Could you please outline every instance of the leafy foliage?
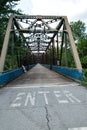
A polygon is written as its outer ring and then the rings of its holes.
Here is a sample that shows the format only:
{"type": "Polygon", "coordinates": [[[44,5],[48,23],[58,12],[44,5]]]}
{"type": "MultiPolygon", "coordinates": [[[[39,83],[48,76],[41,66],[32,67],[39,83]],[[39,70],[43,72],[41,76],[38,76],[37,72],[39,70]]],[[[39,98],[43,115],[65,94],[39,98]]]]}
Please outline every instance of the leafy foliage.
{"type": "Polygon", "coordinates": [[[87,33],[85,32],[86,28],[85,24],[81,21],[76,21],[78,22],[71,22],[71,28],[73,33],[74,39],[78,42],[76,43],[78,51],[82,65],[84,72],[85,78],[83,82],[81,83],[85,86],[87,86],[87,33]]]}
{"type": "Polygon", "coordinates": [[[71,27],[73,34],[74,38],[76,41],[76,43],[78,51],[80,58],[83,68],[87,68],[87,35],[85,31],[86,29],[85,23],[83,23],[83,22],[79,20],[80,21],[75,22],[71,22],[71,27]]]}
{"type": "Polygon", "coordinates": [[[7,26],[8,20],[10,16],[10,15],[17,14],[21,14],[21,11],[19,10],[14,10],[14,8],[17,4],[13,2],[7,2],[6,4],[2,6],[2,4],[0,4],[0,51],[2,46],[2,45],[5,33],[6,28],[7,26]]]}
{"type": "Polygon", "coordinates": [[[72,22],[70,23],[71,29],[72,30],[74,39],[78,41],[82,39],[84,39],[86,34],[85,35],[86,26],[85,28],[85,23],[83,23],[83,22],[79,20],[80,21],[74,22],[72,22]]]}
{"type": "MultiPolygon", "coordinates": [[[[7,2],[11,2],[9,3],[16,1],[20,1],[18,0],[0,0],[0,3],[1,7],[5,6],[7,2]]],[[[1,10],[1,9],[0,8],[0,10],[1,10]]]]}
{"type": "MultiPolygon", "coordinates": [[[[21,10],[15,10],[14,7],[18,4],[16,2],[20,0],[0,0],[0,54],[1,52],[2,46],[4,38],[7,25],[9,17],[12,15],[17,14],[21,14],[21,10]]],[[[6,65],[5,66],[6,70],[9,70],[11,67],[11,47],[9,47],[8,50],[8,52],[6,60],[6,65]]],[[[14,60],[16,58],[15,56],[14,60]]],[[[16,66],[16,63],[15,64],[16,66]]]]}
{"type": "Polygon", "coordinates": [[[83,68],[87,68],[87,35],[85,38],[80,40],[77,45],[79,54],[83,68]]]}

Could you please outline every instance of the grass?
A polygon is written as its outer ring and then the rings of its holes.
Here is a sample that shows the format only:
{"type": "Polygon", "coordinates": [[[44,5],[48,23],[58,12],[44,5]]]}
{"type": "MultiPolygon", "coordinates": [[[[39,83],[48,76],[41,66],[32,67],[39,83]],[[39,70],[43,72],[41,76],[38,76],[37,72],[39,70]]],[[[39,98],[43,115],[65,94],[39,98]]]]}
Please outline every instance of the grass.
{"type": "Polygon", "coordinates": [[[87,77],[82,81],[82,85],[87,87],[87,77]]]}
{"type": "Polygon", "coordinates": [[[83,81],[82,80],[82,85],[87,87],[87,69],[85,69],[83,70],[85,77],[83,81]]]}

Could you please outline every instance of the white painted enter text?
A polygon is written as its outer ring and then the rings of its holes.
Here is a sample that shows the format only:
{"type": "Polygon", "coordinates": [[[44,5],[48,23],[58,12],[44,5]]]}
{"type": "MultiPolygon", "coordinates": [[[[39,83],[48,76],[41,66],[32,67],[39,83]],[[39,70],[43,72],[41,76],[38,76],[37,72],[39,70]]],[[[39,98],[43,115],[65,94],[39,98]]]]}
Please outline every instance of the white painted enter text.
{"type": "Polygon", "coordinates": [[[74,103],[80,103],[81,101],[69,91],[65,90],[61,91],[52,91],[54,92],[48,91],[40,91],[34,92],[36,91],[30,92],[20,92],[17,94],[16,94],[15,98],[12,102],[10,106],[13,107],[19,107],[23,106],[25,107],[31,105],[31,106],[35,106],[38,101],[39,103],[39,104],[43,101],[40,101],[41,98],[46,105],[50,104],[51,97],[53,99],[51,100],[56,100],[59,104],[63,104],[74,103]],[[39,101],[36,100],[39,99],[39,101]]]}

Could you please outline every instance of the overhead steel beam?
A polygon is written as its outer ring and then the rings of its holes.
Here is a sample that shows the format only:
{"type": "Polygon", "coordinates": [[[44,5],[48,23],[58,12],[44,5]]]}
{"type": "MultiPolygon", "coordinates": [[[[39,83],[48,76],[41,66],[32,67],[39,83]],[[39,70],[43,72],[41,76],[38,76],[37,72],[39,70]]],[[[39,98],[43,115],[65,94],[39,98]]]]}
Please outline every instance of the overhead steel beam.
{"type": "MultiPolygon", "coordinates": [[[[52,42],[53,48],[54,48],[55,41],[54,41],[55,36],[59,34],[57,33],[62,30],[63,32],[63,36],[60,35],[61,40],[62,38],[62,43],[61,48],[63,47],[64,39],[64,33],[67,32],[67,34],[68,34],[71,47],[72,52],[77,69],[82,71],[82,67],[80,61],[77,51],[76,47],[75,46],[74,40],[72,36],[71,30],[66,16],[50,16],[34,15],[16,15],[12,17],[11,17],[8,24],[6,33],[5,37],[2,51],[1,55],[0,64],[0,72],[4,72],[3,71],[5,60],[6,55],[7,51],[8,45],[10,34],[11,31],[16,33],[16,32],[23,37],[23,41],[26,47],[28,46],[31,50],[32,51],[37,51],[39,53],[40,51],[44,51],[44,52],[48,50],[52,42]],[[27,21],[26,23],[30,21],[29,27],[25,28],[27,29],[21,27],[20,21],[21,19],[21,22],[26,21],[27,21]],[[54,30],[51,26],[51,22],[52,23],[54,22],[58,22],[58,24],[54,30]],[[14,20],[14,24],[15,28],[12,28],[12,24],[14,20]],[[62,28],[65,24],[65,30],[62,28]],[[28,39],[25,37],[28,36],[28,39]]],[[[58,45],[61,42],[59,41],[58,40],[59,35],[57,38],[58,43],[57,42],[57,47],[58,49],[58,45]]],[[[57,48],[57,52],[58,54],[58,50],[57,48]]],[[[62,50],[61,53],[62,55],[62,50]]]]}
{"type": "Polygon", "coordinates": [[[62,19],[59,24],[58,24],[56,28],[57,30],[57,32],[52,35],[54,36],[50,39],[52,40],[50,41],[48,46],[46,50],[46,52],[52,42],[54,38],[57,34],[59,30],[63,24],[64,19],[62,19]]]}
{"type": "MultiPolygon", "coordinates": [[[[58,31],[56,29],[46,30],[48,29],[44,30],[39,30],[41,29],[38,30],[34,29],[36,30],[28,29],[16,29],[18,30],[15,29],[15,33],[17,31],[18,33],[18,31],[22,33],[53,33],[58,31]]],[[[13,29],[10,31],[14,31],[13,29]]]]}
{"type": "MultiPolygon", "coordinates": [[[[15,18],[14,19],[14,25],[16,26],[17,30],[18,30],[23,29],[21,25],[17,22],[15,18]]],[[[28,43],[27,45],[26,39],[22,32],[19,32],[21,36],[22,36],[26,43],[28,48],[29,48],[28,43]]],[[[15,31],[16,34],[16,29],[12,29],[11,32],[12,30],[15,31]]],[[[18,32],[19,31],[17,31],[17,32],[18,32]]]]}
{"type": "MultiPolygon", "coordinates": [[[[40,50],[39,48],[39,52],[44,51],[45,52],[47,50],[42,49],[40,50]]],[[[37,51],[38,54],[38,50],[32,50],[32,52],[36,51],[35,52],[37,51]]]]}
{"type": "MultiPolygon", "coordinates": [[[[17,29],[20,29],[20,25],[19,24],[14,17],[14,23],[17,29]]],[[[13,30],[14,32],[14,29],[13,30]]]]}
{"type": "Polygon", "coordinates": [[[45,27],[47,27],[51,30],[53,30],[53,28],[48,25],[43,19],[41,19],[42,23],[45,23],[43,24],[47,26],[45,27]]]}
{"type": "MultiPolygon", "coordinates": [[[[35,40],[33,41],[29,41],[28,43],[32,44],[33,43],[37,43],[39,41],[35,40]]],[[[43,40],[40,40],[40,43],[44,43],[48,44],[50,43],[43,40]]]]}
{"type": "MultiPolygon", "coordinates": [[[[47,46],[40,44],[40,47],[47,47],[47,46]]],[[[30,45],[30,49],[32,47],[36,47],[33,45],[31,47],[30,45]]]]}
{"type": "Polygon", "coordinates": [[[20,19],[35,19],[39,20],[44,19],[62,19],[63,16],[49,16],[37,15],[15,15],[15,18],[20,19]]]}
{"type": "Polygon", "coordinates": [[[36,20],[33,22],[32,23],[28,28],[29,29],[38,21],[36,20]]]}

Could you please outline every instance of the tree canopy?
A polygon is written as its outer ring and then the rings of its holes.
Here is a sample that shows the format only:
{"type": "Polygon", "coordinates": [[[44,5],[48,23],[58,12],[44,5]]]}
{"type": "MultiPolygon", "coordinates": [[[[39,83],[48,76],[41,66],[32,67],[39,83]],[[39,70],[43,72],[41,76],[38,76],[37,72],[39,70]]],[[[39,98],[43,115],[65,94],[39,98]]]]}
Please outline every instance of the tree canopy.
{"type": "MultiPolygon", "coordinates": [[[[1,49],[1,45],[2,47],[3,40],[5,33],[6,28],[7,26],[8,20],[10,16],[11,15],[15,14],[19,14],[22,12],[19,10],[15,10],[14,7],[18,4],[14,2],[10,2],[13,0],[6,1],[8,0],[3,1],[1,0],[0,2],[2,2],[3,3],[4,1],[3,7],[1,3],[0,5],[0,51],[1,49]]],[[[19,0],[15,0],[13,1],[17,1],[19,0]]]]}
{"type": "Polygon", "coordinates": [[[7,2],[20,1],[18,0],[0,0],[0,5],[2,6],[6,5],[7,2]]]}
{"type": "MultiPolygon", "coordinates": [[[[2,46],[4,38],[7,25],[9,17],[14,14],[21,14],[21,11],[20,10],[16,10],[13,8],[17,5],[17,1],[20,1],[18,0],[0,0],[0,54],[1,52],[2,46]]],[[[11,57],[10,54],[10,50],[8,47],[8,52],[6,64],[7,64],[7,68],[11,68],[10,67],[9,57],[11,57]]]]}
{"type": "Polygon", "coordinates": [[[73,34],[74,39],[78,41],[85,38],[86,35],[85,30],[86,30],[85,23],[79,20],[80,21],[75,22],[71,22],[70,24],[73,34]]]}
{"type": "Polygon", "coordinates": [[[80,21],[74,22],[72,22],[70,23],[72,31],[74,38],[76,41],[76,43],[78,51],[80,58],[83,68],[87,68],[87,35],[85,31],[86,31],[86,28],[85,23],[79,20],[80,21]]]}

